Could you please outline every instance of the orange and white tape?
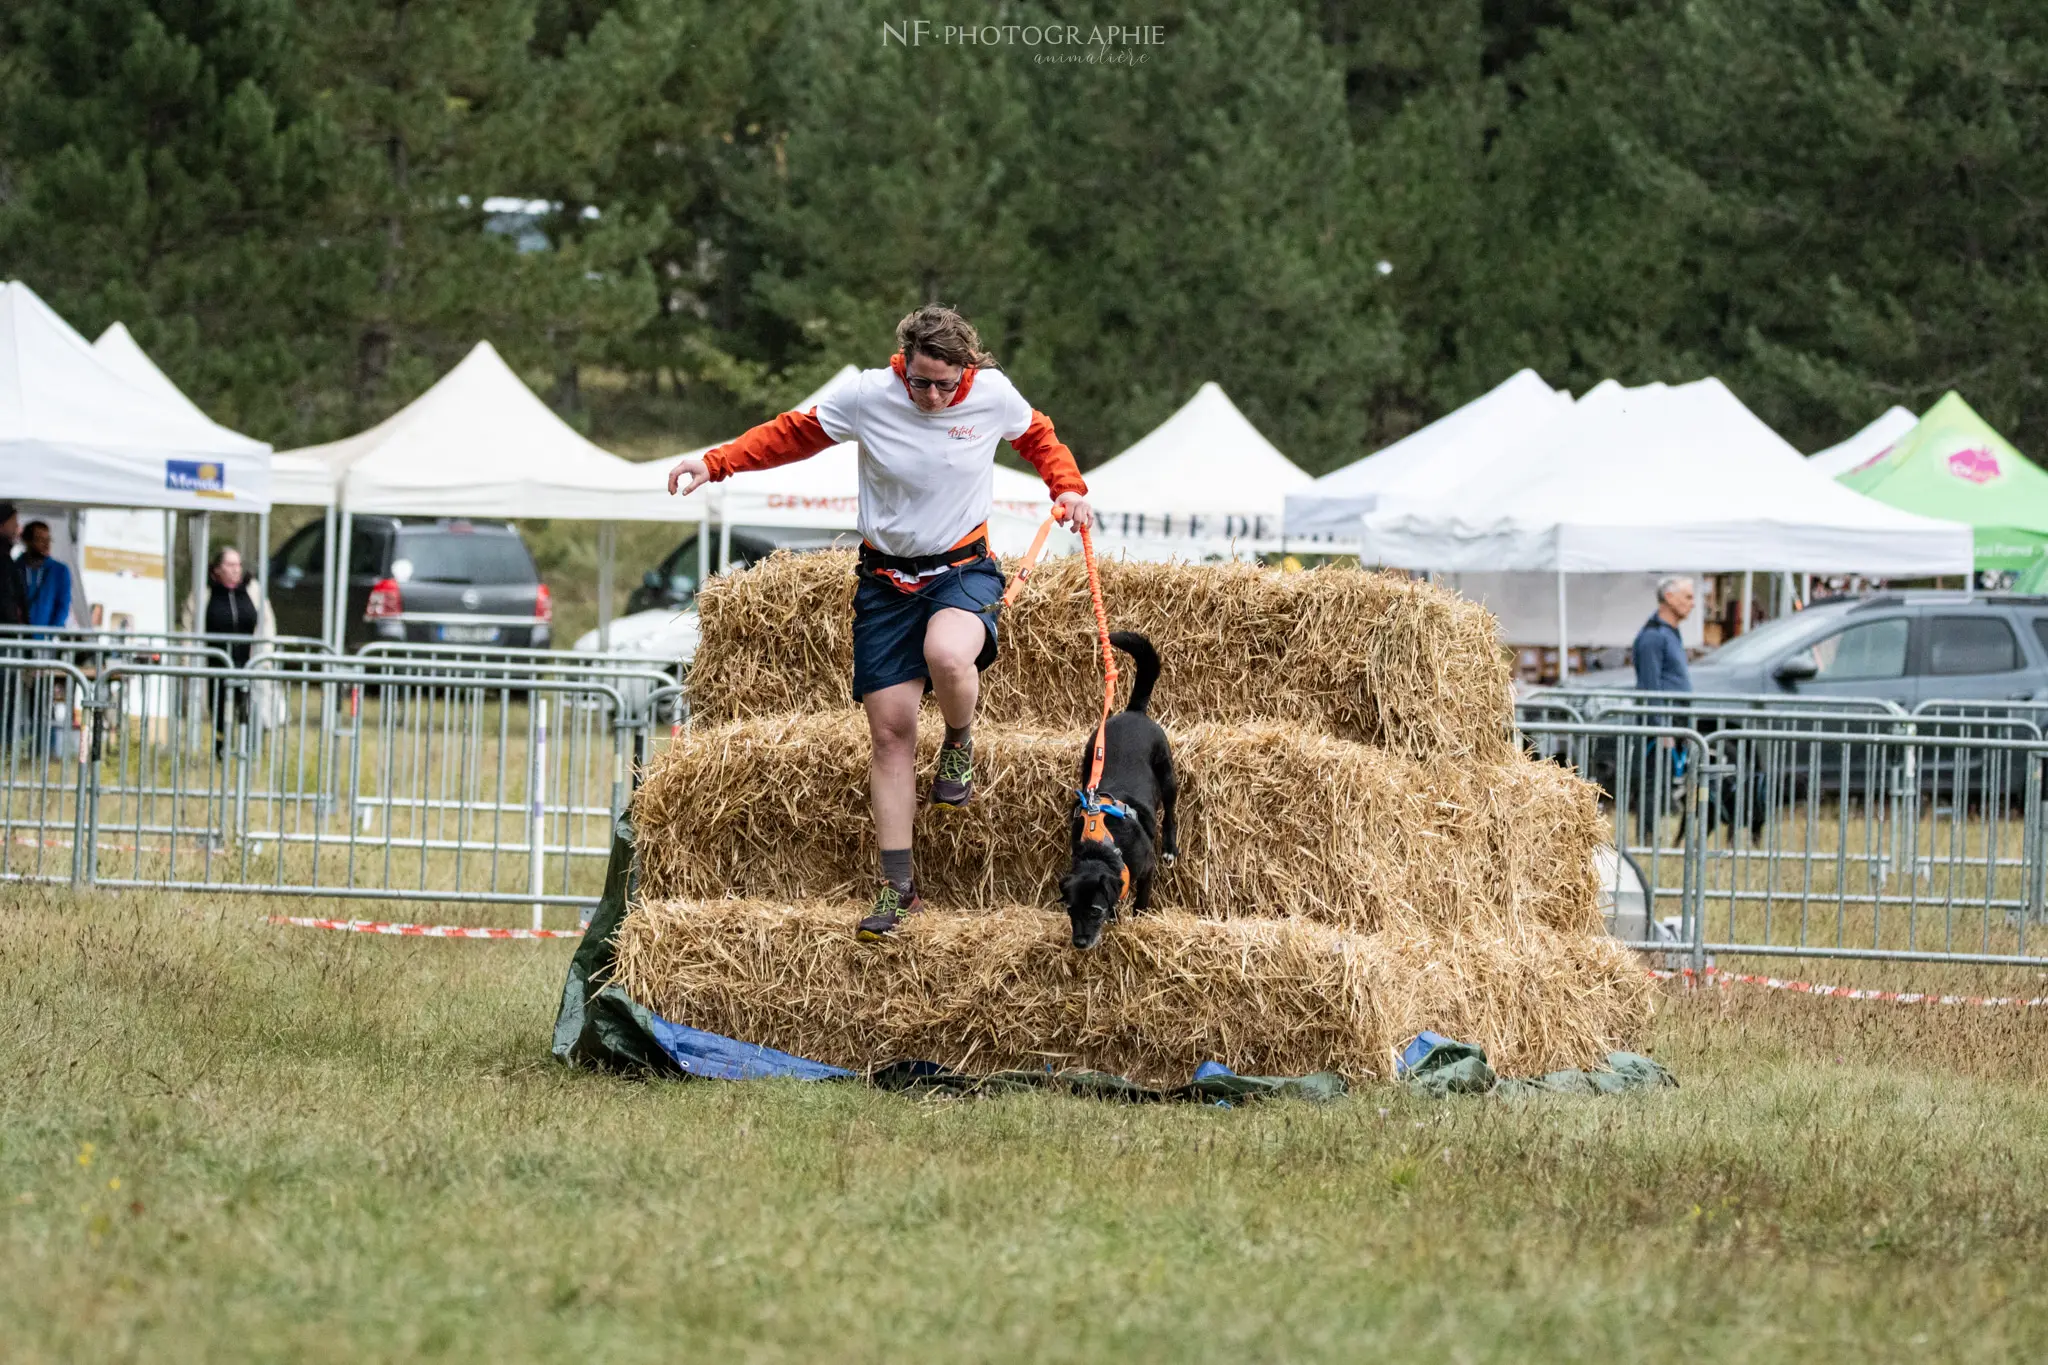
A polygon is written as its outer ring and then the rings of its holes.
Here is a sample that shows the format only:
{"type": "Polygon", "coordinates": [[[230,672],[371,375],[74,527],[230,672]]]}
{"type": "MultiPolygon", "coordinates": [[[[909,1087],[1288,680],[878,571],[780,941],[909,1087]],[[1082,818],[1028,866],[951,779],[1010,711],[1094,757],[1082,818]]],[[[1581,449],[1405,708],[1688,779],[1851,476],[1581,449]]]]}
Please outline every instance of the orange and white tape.
{"type": "Polygon", "coordinates": [[[356,920],[341,920],[311,917],[269,916],[267,922],[284,925],[396,936],[474,939],[581,939],[583,930],[562,930],[417,924],[356,920]]]}
{"type": "Polygon", "coordinates": [[[1984,1007],[2048,1007],[2048,997],[1988,997],[1899,992],[1818,984],[1799,980],[1727,972],[1710,967],[1698,972],[1692,969],[1672,970],[1651,970],[1650,975],[1662,980],[1681,979],[1689,986],[1702,982],[1724,986],[1735,983],[1824,997],[1914,1005],[1954,1005],[1984,1007]]]}

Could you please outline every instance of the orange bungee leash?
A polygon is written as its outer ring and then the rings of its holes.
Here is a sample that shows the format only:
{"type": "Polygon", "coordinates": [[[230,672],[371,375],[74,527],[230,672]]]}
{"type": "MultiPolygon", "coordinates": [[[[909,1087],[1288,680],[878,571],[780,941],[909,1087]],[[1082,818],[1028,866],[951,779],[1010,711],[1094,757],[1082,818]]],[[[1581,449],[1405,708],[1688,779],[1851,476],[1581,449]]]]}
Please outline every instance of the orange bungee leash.
{"type": "MultiPolygon", "coordinates": [[[[1102,712],[1095,731],[1087,785],[1077,792],[1083,816],[1082,841],[1116,846],[1105,821],[1111,814],[1129,820],[1135,817],[1121,802],[1101,800],[1097,793],[1106,757],[1106,726],[1114,707],[1114,695],[1119,676],[1108,628],[1105,607],[1090,526],[1078,527],[1096,624],[1104,681],[1102,712]]],[[[1056,505],[1035,535],[1001,603],[1006,608],[1013,602],[1036,565],[1054,525],[1067,519],[1067,509],[1056,505]]],[[[1129,895],[1129,869],[1118,854],[1123,894],[1129,895]]]]}

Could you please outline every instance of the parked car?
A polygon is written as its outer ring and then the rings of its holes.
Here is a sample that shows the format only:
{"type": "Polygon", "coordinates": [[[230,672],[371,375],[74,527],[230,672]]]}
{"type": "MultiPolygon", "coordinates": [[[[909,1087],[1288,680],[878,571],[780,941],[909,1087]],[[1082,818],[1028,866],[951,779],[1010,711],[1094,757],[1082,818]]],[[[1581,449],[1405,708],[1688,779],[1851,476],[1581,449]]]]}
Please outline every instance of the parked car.
{"type": "MultiPolygon", "coordinates": [[[[658,607],[624,616],[612,622],[609,631],[609,653],[688,664],[694,657],[699,638],[698,614],[694,609],[678,610],[668,607],[658,607]]],[[[593,627],[574,642],[573,649],[580,654],[597,654],[600,633],[593,627]]]]}
{"type": "MultiPolygon", "coordinates": [[[[640,584],[628,595],[627,616],[658,608],[669,608],[671,612],[692,606],[698,587],[698,533],[692,532],[654,568],[645,573],[640,584]]],[[[730,534],[731,568],[747,568],[781,548],[803,551],[858,543],[852,532],[752,529],[736,529],[730,534]]],[[[710,570],[716,575],[723,567],[718,554],[720,535],[708,529],[710,570]]]]}
{"type": "MultiPolygon", "coordinates": [[[[379,640],[546,648],[551,642],[552,602],[527,546],[510,522],[358,515],[353,516],[343,634],[347,650],[379,640]]],[[[269,588],[280,634],[319,636],[325,592],[323,523],[303,527],[271,559],[269,588]]]]}
{"type": "MultiPolygon", "coordinates": [[[[1966,595],[1928,591],[1895,593],[1825,602],[1758,627],[1700,658],[1690,669],[1696,693],[1889,701],[1909,711],[1922,702],[1951,701],[1971,704],[1979,718],[2000,704],[2048,700],[2048,597],[2006,594],[1966,595]]],[[[2023,765],[1965,751],[1969,773],[1955,773],[1956,751],[1930,747],[1916,764],[1920,782],[1929,789],[1961,785],[1977,791],[1987,779],[2009,788],[2023,781],[2023,765]]],[[[1855,787],[1867,782],[1869,749],[1863,746],[1795,746],[1783,759],[1803,780],[1810,760],[1818,762],[1818,778],[1829,788],[1845,784],[1855,787]]],[[[1633,686],[1633,672],[1618,670],[1573,678],[1569,691],[1633,686]]],[[[1776,720],[1776,729],[1807,728],[1854,734],[1869,723],[1839,718],[1803,723],[1776,720]]],[[[1592,765],[1594,779],[1610,786],[1616,755],[1604,744],[1592,765]]],[[[1931,738],[1963,726],[1922,722],[1919,732],[1931,738]]],[[[1718,726],[1702,717],[1696,727],[1709,732],[1718,726]]]]}
{"type": "MultiPolygon", "coordinates": [[[[1932,592],[1906,592],[1824,602],[1758,627],[1700,658],[1690,668],[1695,692],[1883,699],[1909,710],[1927,700],[1984,702],[2048,700],[2048,597],[2001,594],[1972,595],[1932,592]]],[[[1572,688],[1633,686],[1633,672],[1618,670],[1573,678],[1572,688]]]]}

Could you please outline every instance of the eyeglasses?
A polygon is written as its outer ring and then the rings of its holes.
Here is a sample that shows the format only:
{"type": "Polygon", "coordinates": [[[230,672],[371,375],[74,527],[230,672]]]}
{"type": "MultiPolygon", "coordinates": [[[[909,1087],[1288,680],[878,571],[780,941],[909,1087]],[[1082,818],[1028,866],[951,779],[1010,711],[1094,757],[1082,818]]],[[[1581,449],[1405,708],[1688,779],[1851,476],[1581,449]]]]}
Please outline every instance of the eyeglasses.
{"type": "Polygon", "coordinates": [[[942,381],[916,376],[907,376],[905,382],[912,389],[918,391],[936,390],[942,393],[951,393],[959,386],[960,380],[942,381]]]}

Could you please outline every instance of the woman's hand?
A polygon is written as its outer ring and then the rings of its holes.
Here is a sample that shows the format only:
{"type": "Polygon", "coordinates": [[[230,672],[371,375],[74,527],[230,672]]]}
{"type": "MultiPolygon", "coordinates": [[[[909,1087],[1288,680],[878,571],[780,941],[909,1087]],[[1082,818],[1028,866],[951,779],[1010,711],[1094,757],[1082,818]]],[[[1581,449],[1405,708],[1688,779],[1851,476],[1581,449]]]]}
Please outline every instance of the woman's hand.
{"type": "Polygon", "coordinates": [[[670,470],[668,478],[668,489],[671,495],[687,495],[696,491],[711,480],[707,464],[701,457],[690,455],[681,458],[670,470]],[[689,478],[688,484],[679,489],[678,485],[686,474],[689,478]]]}
{"type": "Polygon", "coordinates": [[[1091,527],[1094,520],[1093,510],[1082,494],[1070,492],[1059,495],[1054,504],[1065,511],[1064,519],[1069,527],[1077,531],[1084,527],[1091,527]]]}

